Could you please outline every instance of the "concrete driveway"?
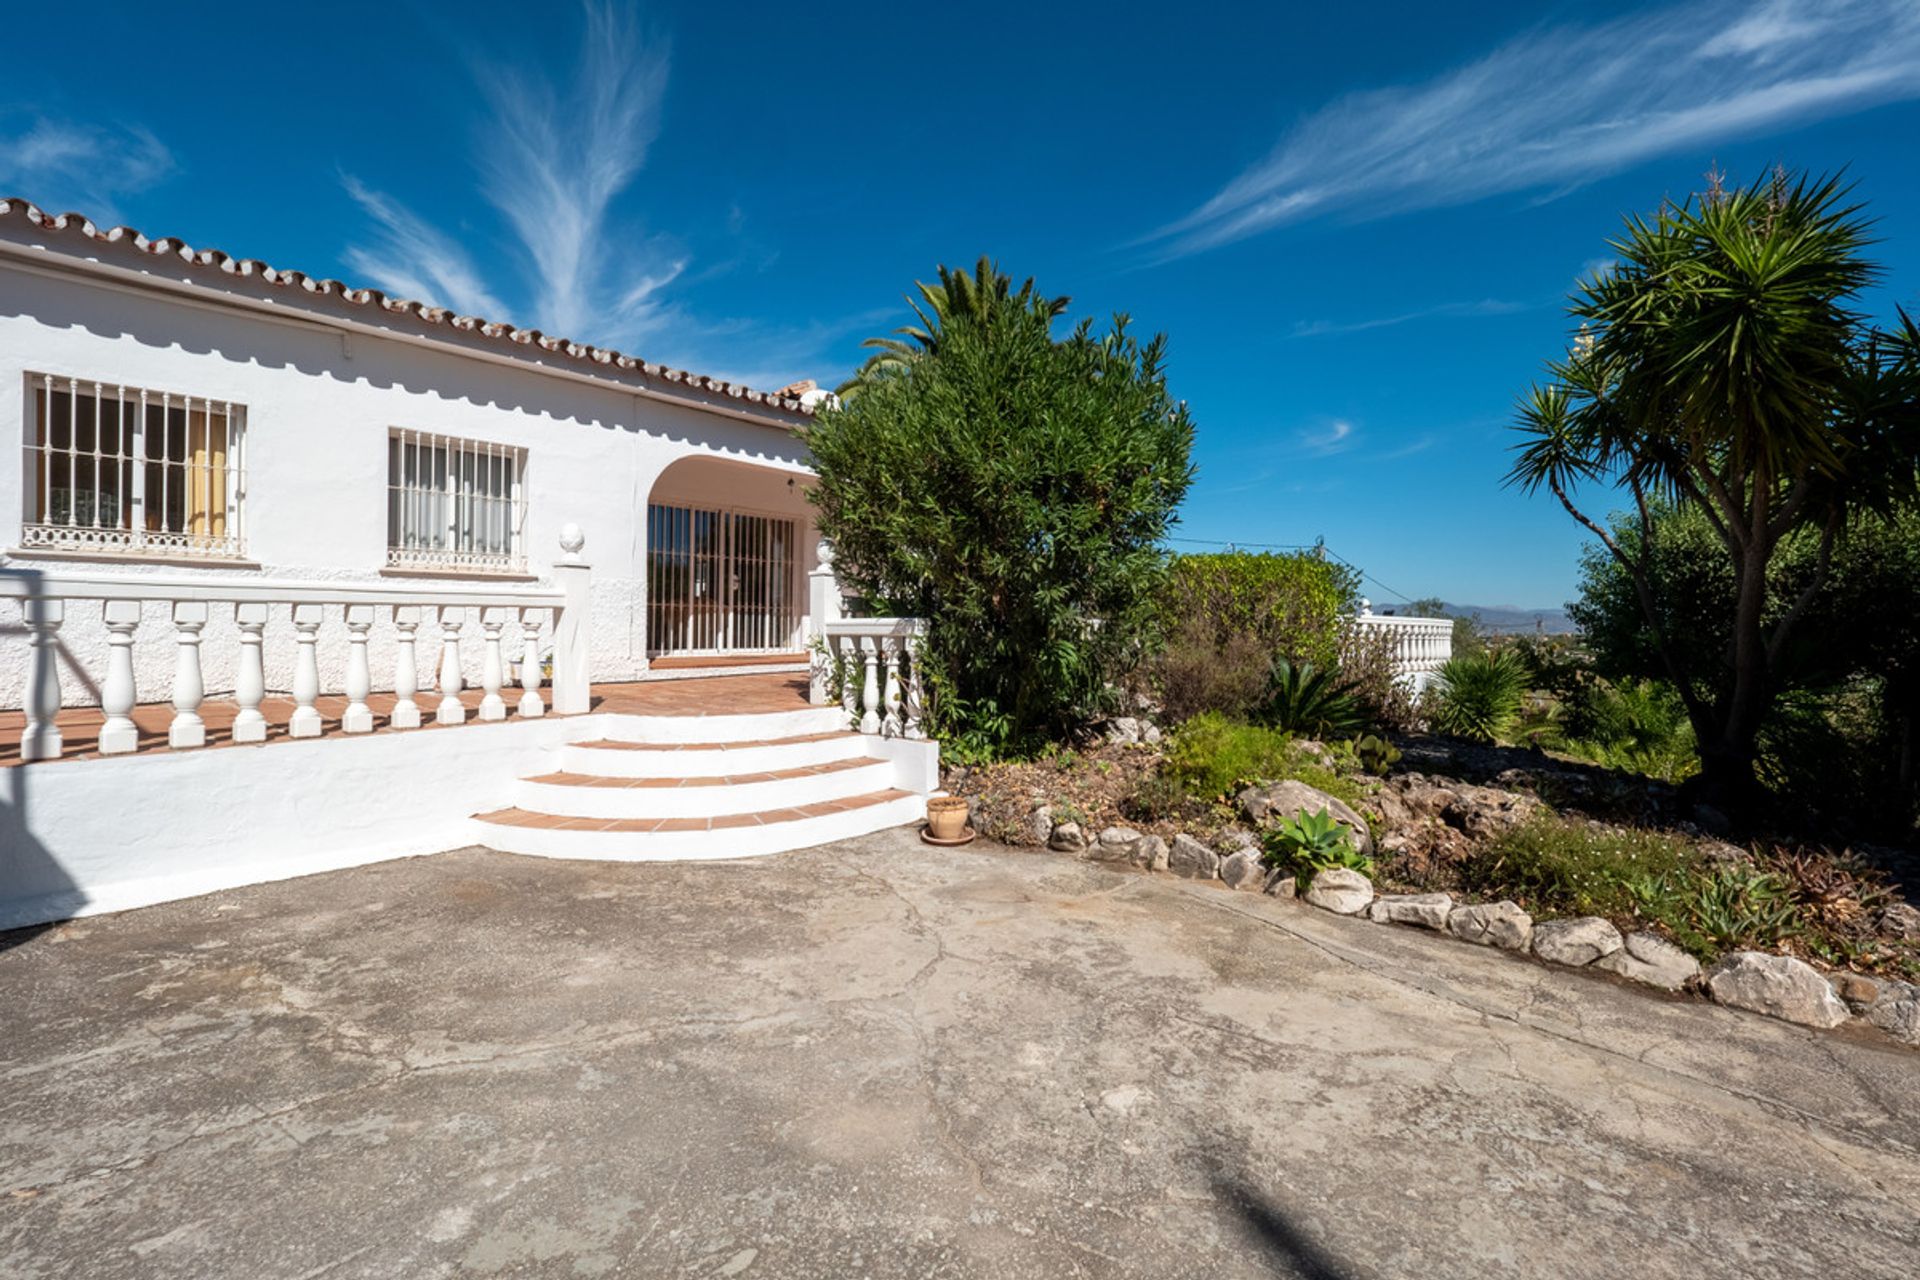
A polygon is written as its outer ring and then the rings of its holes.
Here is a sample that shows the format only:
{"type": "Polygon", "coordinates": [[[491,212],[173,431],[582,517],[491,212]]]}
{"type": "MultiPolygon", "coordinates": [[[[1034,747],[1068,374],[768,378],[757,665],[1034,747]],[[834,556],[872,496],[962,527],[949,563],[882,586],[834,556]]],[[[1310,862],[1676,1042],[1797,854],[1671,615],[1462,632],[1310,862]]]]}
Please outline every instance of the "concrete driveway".
{"type": "Polygon", "coordinates": [[[469,851],[286,882],[10,937],[0,960],[0,1273],[10,1277],[861,1276],[1902,1276],[1920,1265],[1920,1054],[1651,995],[1409,931],[1337,919],[1295,904],[997,849],[935,851],[895,832],[755,863],[658,866],[554,863],[469,851]]]}

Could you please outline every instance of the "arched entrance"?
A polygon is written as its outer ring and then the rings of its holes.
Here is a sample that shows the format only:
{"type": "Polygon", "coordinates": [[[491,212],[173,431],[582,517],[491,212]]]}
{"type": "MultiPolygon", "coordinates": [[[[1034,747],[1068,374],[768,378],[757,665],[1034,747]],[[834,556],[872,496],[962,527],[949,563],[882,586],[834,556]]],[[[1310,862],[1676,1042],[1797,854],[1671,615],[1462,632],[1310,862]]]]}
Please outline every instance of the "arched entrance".
{"type": "Polygon", "coordinates": [[[805,576],[813,543],[804,489],[811,477],[722,459],[690,458],[675,462],[662,473],[649,494],[645,523],[647,595],[646,641],[649,656],[795,653],[804,646],[805,576]]]}

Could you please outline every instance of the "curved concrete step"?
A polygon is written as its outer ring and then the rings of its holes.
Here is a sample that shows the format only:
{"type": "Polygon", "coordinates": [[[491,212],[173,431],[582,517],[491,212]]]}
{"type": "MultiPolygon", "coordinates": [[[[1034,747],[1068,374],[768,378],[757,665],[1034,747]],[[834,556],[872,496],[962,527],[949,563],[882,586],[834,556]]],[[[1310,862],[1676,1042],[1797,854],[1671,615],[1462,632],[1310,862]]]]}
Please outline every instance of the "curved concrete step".
{"type": "Polygon", "coordinates": [[[768,855],[845,839],[913,821],[924,814],[924,798],[909,792],[890,789],[869,794],[768,812],[711,818],[620,820],[547,815],[514,808],[478,815],[470,821],[473,842],[499,851],[546,857],[620,861],[715,860],[768,855]]]}
{"type": "Polygon", "coordinates": [[[749,740],[726,742],[684,743],[601,740],[563,745],[560,754],[560,771],[613,778],[673,778],[722,776],[772,771],[862,757],[867,747],[859,734],[842,729],[767,741],[749,740]]]}
{"type": "Polygon", "coordinates": [[[630,820],[715,817],[766,812],[857,797],[891,788],[895,770],[891,761],[862,756],[771,771],[676,778],[626,778],[562,772],[518,780],[514,790],[515,804],[522,810],[554,816],[630,820]]]}
{"type": "Polygon", "coordinates": [[[849,728],[846,712],[838,707],[811,707],[793,711],[684,715],[641,715],[617,712],[604,714],[606,740],[618,742],[664,744],[705,744],[776,740],[825,733],[846,732],[849,728]]]}

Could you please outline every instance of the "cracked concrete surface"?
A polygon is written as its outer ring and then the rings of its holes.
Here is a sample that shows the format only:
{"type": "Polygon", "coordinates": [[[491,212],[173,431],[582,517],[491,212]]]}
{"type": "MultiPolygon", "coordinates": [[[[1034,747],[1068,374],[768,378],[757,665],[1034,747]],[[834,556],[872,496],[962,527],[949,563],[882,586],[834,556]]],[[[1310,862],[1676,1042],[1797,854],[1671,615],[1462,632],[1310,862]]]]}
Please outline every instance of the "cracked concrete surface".
{"type": "Polygon", "coordinates": [[[1920,1261],[1920,1056],[1866,1035],[1817,1033],[1288,902],[1002,849],[932,850],[901,830],[763,862],[650,866],[548,862],[471,850],[274,884],[9,937],[0,959],[0,1273],[10,1277],[913,1276],[1904,1276],[1920,1261]]]}

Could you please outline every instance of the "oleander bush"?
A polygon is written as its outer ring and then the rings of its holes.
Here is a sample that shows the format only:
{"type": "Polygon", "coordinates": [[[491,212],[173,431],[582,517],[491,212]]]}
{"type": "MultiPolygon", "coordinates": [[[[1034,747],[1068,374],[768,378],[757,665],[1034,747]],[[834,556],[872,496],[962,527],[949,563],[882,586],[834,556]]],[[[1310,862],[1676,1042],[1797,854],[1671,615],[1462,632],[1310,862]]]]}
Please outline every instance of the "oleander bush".
{"type": "Polygon", "coordinates": [[[1122,315],[1099,333],[1085,320],[1063,337],[1052,331],[1061,300],[999,286],[1006,280],[983,262],[977,284],[943,268],[937,294],[949,304],[922,313],[930,329],[862,372],[858,394],[822,410],[804,433],[820,483],[809,493],[843,585],[886,611],[927,618],[931,725],[957,759],[1027,754],[1072,734],[1152,645],[1168,557],[1161,547],[1192,478],[1193,421],[1165,383],[1165,336],[1140,340],[1122,315]]]}

